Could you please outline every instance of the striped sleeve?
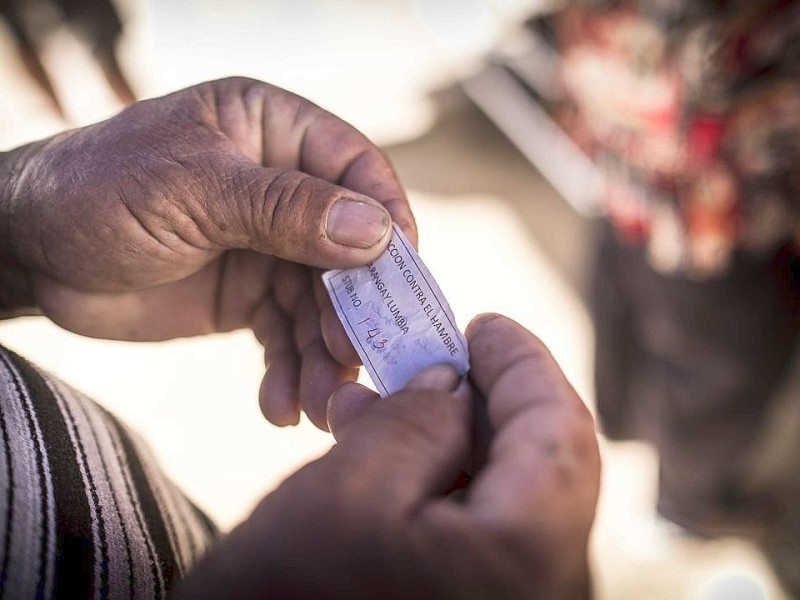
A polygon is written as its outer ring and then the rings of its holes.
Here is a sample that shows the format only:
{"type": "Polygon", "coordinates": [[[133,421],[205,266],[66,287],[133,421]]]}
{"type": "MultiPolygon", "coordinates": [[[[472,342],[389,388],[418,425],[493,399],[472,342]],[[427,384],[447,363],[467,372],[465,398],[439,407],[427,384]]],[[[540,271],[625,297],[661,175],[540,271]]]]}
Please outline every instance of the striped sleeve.
{"type": "Polygon", "coordinates": [[[171,585],[207,550],[216,534],[215,526],[162,473],[143,441],[102,407],[7,350],[0,348],[0,600],[19,598],[167,598],[171,585]]]}

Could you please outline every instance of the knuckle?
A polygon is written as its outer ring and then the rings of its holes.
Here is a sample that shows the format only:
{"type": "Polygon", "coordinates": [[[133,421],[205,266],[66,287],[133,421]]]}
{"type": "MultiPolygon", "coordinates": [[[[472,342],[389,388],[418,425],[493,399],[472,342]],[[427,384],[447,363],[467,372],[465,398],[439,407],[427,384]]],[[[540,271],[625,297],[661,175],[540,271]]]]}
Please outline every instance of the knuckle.
{"type": "Polygon", "coordinates": [[[257,222],[262,224],[262,235],[273,249],[278,244],[285,248],[291,247],[298,254],[306,254],[319,248],[320,243],[325,239],[324,218],[327,208],[334,196],[322,181],[300,173],[292,172],[284,172],[275,177],[268,185],[264,195],[264,207],[261,215],[257,222]]]}
{"type": "Polygon", "coordinates": [[[264,187],[260,206],[255,207],[253,223],[258,223],[262,234],[270,239],[286,232],[286,226],[294,216],[292,210],[293,200],[298,198],[299,178],[298,174],[288,171],[280,171],[272,176],[264,187]]]}
{"type": "Polygon", "coordinates": [[[293,216],[307,204],[313,196],[316,188],[315,182],[312,178],[297,172],[287,170],[277,172],[270,179],[264,189],[264,201],[265,213],[269,215],[273,222],[280,220],[285,220],[293,216]]]}

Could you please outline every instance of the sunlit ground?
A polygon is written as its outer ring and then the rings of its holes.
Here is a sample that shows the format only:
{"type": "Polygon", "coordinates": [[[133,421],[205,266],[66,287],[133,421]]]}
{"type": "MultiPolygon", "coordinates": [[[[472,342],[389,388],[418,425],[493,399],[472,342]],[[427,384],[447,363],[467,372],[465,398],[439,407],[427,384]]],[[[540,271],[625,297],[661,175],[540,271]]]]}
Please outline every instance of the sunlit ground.
{"type": "MultiPolygon", "coordinates": [[[[153,0],[144,6],[130,0],[124,5],[131,20],[124,48],[125,61],[140,95],[155,95],[221,75],[246,74],[296,90],[351,121],[382,144],[412,139],[431,125],[435,114],[425,92],[468,68],[491,37],[525,2],[493,2],[495,19],[487,21],[487,12],[443,30],[440,14],[426,3],[394,2],[235,2],[153,0]],[[466,35],[477,36],[474,44],[463,43],[466,35]]],[[[304,421],[295,428],[278,429],[263,421],[255,399],[263,368],[261,350],[248,332],[155,344],[130,344],[86,339],[65,332],[38,318],[0,323],[0,340],[105,404],[149,440],[167,472],[225,528],[239,521],[259,498],[300,465],[324,452],[333,440],[304,421]]],[[[464,195],[455,201],[411,189],[410,194],[420,227],[421,253],[448,298],[462,329],[473,315],[489,310],[513,317],[545,340],[580,394],[591,404],[591,331],[587,313],[575,291],[545,257],[505,196],[484,194],[464,195]]],[[[745,543],[731,540],[695,542],[653,517],[656,460],[643,444],[604,446],[604,482],[591,554],[599,599],[736,599],[783,598],[759,554],[745,543]]],[[[61,129],[66,125],[46,113],[46,105],[11,61],[10,47],[4,39],[0,45],[0,150],[61,129]]],[[[118,108],[84,53],[65,32],[48,49],[48,61],[76,125],[113,114],[118,108]]]]}

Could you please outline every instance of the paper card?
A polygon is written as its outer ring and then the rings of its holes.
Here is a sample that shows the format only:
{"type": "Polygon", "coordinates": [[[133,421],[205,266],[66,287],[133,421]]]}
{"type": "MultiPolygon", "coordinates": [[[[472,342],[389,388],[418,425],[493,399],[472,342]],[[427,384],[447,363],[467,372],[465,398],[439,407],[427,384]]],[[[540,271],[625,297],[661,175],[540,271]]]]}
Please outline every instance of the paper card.
{"type": "Polygon", "coordinates": [[[332,300],[336,312],[378,391],[384,397],[401,390],[416,373],[431,365],[445,363],[451,364],[463,375],[467,373],[469,365],[466,339],[458,328],[449,305],[431,274],[401,230],[395,224],[391,241],[384,254],[375,261],[362,267],[329,271],[323,274],[323,281],[332,300]]]}

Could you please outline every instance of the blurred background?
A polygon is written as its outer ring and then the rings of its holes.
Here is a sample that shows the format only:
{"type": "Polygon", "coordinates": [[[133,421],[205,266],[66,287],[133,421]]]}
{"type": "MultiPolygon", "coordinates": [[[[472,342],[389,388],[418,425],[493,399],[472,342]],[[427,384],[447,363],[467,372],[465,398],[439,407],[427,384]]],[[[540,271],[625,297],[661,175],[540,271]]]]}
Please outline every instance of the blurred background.
{"type": "MultiPolygon", "coordinates": [[[[552,31],[534,19],[553,6],[534,0],[116,0],[116,17],[89,0],[60,2],[60,10],[43,1],[1,3],[7,19],[0,29],[0,150],[111,116],[131,100],[161,95],[205,80],[242,74],[289,88],[349,121],[386,149],[409,193],[420,229],[420,251],[451,304],[462,328],[478,312],[505,312],[541,337],[550,347],[581,396],[594,408],[594,342],[588,300],[596,243],[602,231],[602,177],[577,137],[563,135],[563,119],[547,110],[553,67],[552,31]]],[[[330,447],[333,440],[304,421],[295,428],[277,429],[262,420],[256,394],[263,370],[262,353],[249,332],[154,344],[134,344],[83,339],[36,318],[0,322],[0,341],[101,402],[135,428],[149,441],[168,474],[225,529],[231,527],[288,474],[330,447]]],[[[726,534],[702,539],[656,515],[658,463],[655,451],[643,441],[604,442],[603,490],[591,548],[598,599],[788,599],[756,545],[726,534]]]]}

